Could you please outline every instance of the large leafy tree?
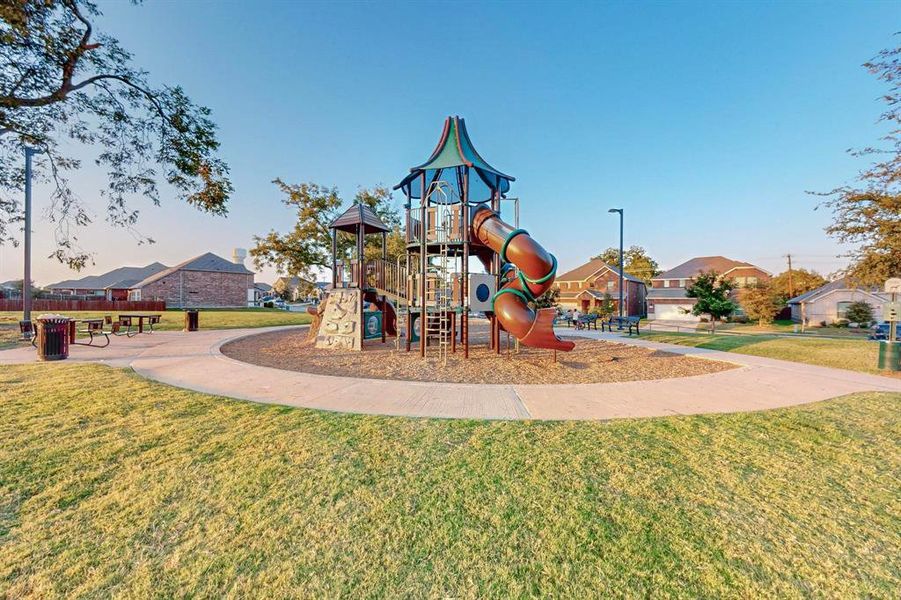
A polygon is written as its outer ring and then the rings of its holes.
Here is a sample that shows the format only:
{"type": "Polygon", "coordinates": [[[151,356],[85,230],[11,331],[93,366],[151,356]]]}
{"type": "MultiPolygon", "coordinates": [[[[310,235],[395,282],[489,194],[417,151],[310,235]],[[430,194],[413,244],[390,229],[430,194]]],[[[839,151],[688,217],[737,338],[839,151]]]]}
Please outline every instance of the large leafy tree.
{"type": "MultiPolygon", "coordinates": [[[[651,279],[661,273],[658,263],[648,255],[646,250],[642,246],[634,245],[627,248],[624,252],[624,271],[629,274],[642,279],[650,286],[651,279]]],[[[619,262],[619,248],[609,247],[601,253],[592,257],[592,260],[600,259],[609,265],[618,268],[619,262]]]]}
{"type": "Polygon", "coordinates": [[[782,301],[775,293],[771,282],[760,282],[756,284],[741,288],[738,293],[741,306],[745,313],[750,319],[757,320],[759,325],[771,323],[783,305],[782,301]]]}
{"type": "Polygon", "coordinates": [[[876,285],[893,276],[901,276],[901,47],[881,51],[878,56],[863,65],[889,87],[882,97],[887,106],[879,120],[889,125],[889,133],[882,139],[884,146],[852,151],[855,155],[876,157],[876,161],[858,176],[859,185],[840,187],[824,194],[828,199],[823,204],[833,211],[833,222],[825,230],[841,242],[856,245],[855,249],[849,254],[851,261],[847,274],[859,283],[876,285]]]}
{"type": "Polygon", "coordinates": [[[532,302],[529,304],[535,309],[556,308],[559,303],[560,289],[555,286],[550,288],[532,302]]]}
{"type": "MultiPolygon", "coordinates": [[[[218,215],[225,214],[232,189],[226,164],[217,156],[219,145],[208,108],[194,104],[179,86],[152,86],[147,73],[132,64],[132,57],[113,36],[95,31],[92,22],[101,13],[91,0],[16,0],[0,2],[0,242],[13,242],[12,224],[21,218],[19,199],[24,185],[23,150],[30,145],[40,151],[35,167],[35,179],[52,182],[54,190],[47,215],[56,223],[57,258],[77,269],[85,265],[91,255],[78,245],[77,228],[91,222],[90,212],[69,184],[66,174],[82,165],[69,154],[74,145],[99,149],[94,161],[107,172],[107,186],[100,192],[106,203],[106,218],[111,224],[134,229],[140,212],[129,205],[135,195],[159,204],[161,183],[170,186],[179,198],[201,210],[218,215]]],[[[139,241],[153,241],[138,234],[139,241]]]]}
{"type": "Polygon", "coordinates": [[[735,287],[733,280],[726,278],[721,278],[714,270],[697,275],[686,287],[686,296],[697,300],[692,309],[692,313],[697,316],[707,315],[710,319],[711,331],[715,331],[716,321],[732,314],[738,307],[731,299],[731,293],[735,287]]]}
{"type": "MultiPolygon", "coordinates": [[[[249,251],[255,265],[259,268],[270,266],[287,275],[312,279],[316,270],[331,268],[331,231],[328,226],[341,214],[344,203],[335,187],[330,188],[313,183],[288,184],[277,178],[274,182],[284,194],[283,204],[296,210],[296,220],[292,229],[285,234],[274,230],[263,236],[254,236],[255,245],[249,251]]],[[[389,258],[404,251],[399,212],[392,204],[392,197],[389,189],[381,186],[358,190],[352,201],[354,205],[361,203],[373,209],[386,225],[393,228],[388,240],[389,258]]],[[[354,237],[339,231],[338,240],[338,258],[346,257],[353,251],[354,237]]],[[[381,236],[367,235],[365,251],[367,257],[381,256],[381,236]]]]}
{"type": "Polygon", "coordinates": [[[773,294],[783,305],[791,298],[818,288],[827,283],[826,279],[816,271],[799,268],[791,271],[786,271],[772,278],[770,284],[773,294]]]}

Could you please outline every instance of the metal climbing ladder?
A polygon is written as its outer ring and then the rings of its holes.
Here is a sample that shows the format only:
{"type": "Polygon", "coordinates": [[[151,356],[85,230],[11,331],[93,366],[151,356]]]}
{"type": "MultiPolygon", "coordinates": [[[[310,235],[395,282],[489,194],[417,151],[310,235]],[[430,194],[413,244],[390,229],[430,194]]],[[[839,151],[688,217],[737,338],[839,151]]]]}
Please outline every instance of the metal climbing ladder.
{"type": "MultiPolygon", "coordinates": [[[[425,335],[437,341],[437,359],[446,366],[449,351],[454,333],[451,312],[453,308],[453,288],[456,260],[450,257],[451,214],[447,207],[440,214],[436,210],[435,237],[437,244],[437,253],[428,256],[427,272],[431,281],[426,286],[426,304],[423,315],[425,335]]],[[[446,195],[442,188],[436,188],[432,191],[446,195]]]]}

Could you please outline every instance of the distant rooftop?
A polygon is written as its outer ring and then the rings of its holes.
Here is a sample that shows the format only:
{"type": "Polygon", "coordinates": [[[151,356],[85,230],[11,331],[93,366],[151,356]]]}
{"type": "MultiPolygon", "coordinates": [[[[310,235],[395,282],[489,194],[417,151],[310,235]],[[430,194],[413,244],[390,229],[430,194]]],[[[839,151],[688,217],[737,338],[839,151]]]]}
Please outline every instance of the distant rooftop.
{"type": "Polygon", "coordinates": [[[254,274],[242,264],[235,263],[210,252],[201,255],[197,256],[175,266],[154,274],[140,281],[132,286],[132,289],[140,288],[159,280],[175,272],[182,271],[219,272],[246,274],[254,274]]]}
{"type": "MultiPolygon", "coordinates": [[[[595,273],[605,268],[608,269],[618,276],[619,272],[618,267],[614,267],[606,263],[600,259],[593,259],[582,265],[555,277],[557,281],[583,281],[595,273]]],[[[643,280],[628,273],[623,274],[624,279],[639,283],[645,283],[643,280]]]]}
{"type": "Polygon", "coordinates": [[[677,266],[654,277],[652,280],[690,279],[704,272],[714,271],[721,275],[731,270],[744,267],[759,268],[748,262],[738,261],[721,256],[707,256],[705,257],[695,257],[677,266]]]}
{"type": "Polygon", "coordinates": [[[99,275],[88,276],[78,279],[66,280],[46,286],[49,289],[108,289],[118,282],[129,281],[138,282],[168,268],[158,261],[142,267],[121,267],[99,275]]]}

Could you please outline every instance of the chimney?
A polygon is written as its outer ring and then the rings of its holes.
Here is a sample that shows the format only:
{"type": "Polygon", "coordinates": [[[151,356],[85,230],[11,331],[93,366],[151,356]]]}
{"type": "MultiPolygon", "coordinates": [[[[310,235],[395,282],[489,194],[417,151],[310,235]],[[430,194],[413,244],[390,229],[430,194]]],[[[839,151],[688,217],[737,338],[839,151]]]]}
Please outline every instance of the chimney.
{"type": "Polygon", "coordinates": [[[234,248],[232,254],[232,260],[234,264],[244,265],[244,261],[247,255],[247,250],[242,248],[234,248]]]}

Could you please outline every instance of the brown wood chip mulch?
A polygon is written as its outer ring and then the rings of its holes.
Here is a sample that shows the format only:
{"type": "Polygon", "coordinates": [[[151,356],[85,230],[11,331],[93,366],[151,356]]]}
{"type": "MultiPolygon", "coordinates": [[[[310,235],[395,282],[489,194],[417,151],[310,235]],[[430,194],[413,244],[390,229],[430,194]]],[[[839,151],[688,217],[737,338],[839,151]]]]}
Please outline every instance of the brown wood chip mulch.
{"type": "Polygon", "coordinates": [[[329,375],[382,379],[463,383],[514,384],[554,384],[615,382],[682,377],[713,373],[735,368],[733,364],[705,359],[693,358],[624,344],[575,338],[576,348],[570,353],[558,352],[556,364],[553,358],[553,351],[520,346],[520,353],[507,354],[505,334],[502,354],[498,355],[486,349],[487,336],[473,335],[469,360],[464,360],[460,344],[455,355],[449,352],[446,366],[438,359],[437,349],[429,348],[427,359],[422,359],[415,345],[410,353],[396,349],[392,338],[386,344],[367,342],[363,352],[316,349],[307,339],[306,328],[250,336],[225,345],[220,349],[225,355],[240,361],[281,369],[329,375]]]}

